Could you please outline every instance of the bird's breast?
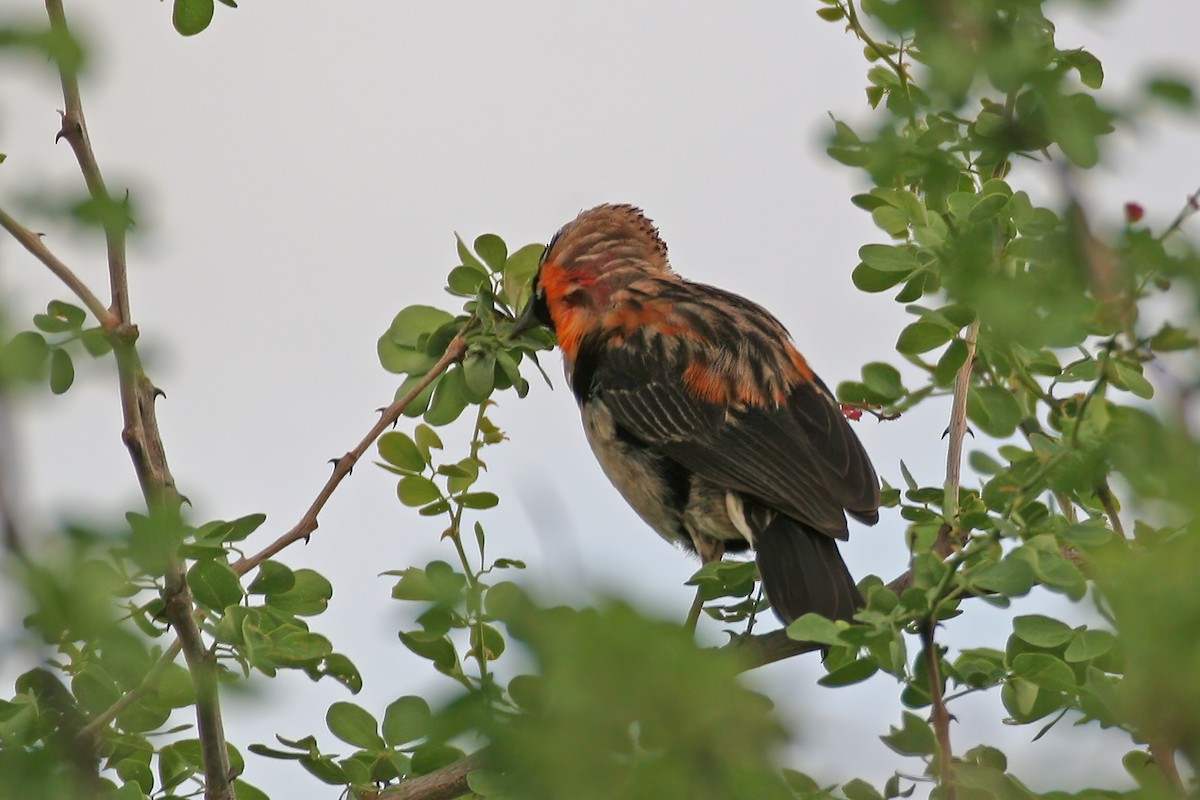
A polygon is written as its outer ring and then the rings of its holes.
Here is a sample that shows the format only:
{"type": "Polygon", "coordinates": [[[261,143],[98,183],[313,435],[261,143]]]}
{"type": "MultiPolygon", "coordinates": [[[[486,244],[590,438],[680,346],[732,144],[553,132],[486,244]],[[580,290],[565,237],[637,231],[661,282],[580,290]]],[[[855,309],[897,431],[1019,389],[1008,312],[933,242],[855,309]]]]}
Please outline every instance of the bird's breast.
{"type": "Polygon", "coordinates": [[[602,399],[594,398],[582,406],[583,425],[586,437],[605,475],[638,515],[662,537],[673,543],[689,545],[691,540],[681,526],[681,514],[688,497],[690,477],[678,464],[632,440],[621,432],[602,399]]]}

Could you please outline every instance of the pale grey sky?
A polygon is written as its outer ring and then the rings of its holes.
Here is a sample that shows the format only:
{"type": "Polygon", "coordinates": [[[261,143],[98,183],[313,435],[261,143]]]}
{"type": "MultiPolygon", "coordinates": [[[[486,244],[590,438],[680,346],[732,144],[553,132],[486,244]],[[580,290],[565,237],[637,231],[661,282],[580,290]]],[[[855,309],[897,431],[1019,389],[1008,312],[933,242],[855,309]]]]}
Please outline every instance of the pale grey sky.
{"type": "MultiPolygon", "coordinates": [[[[375,341],[398,309],[415,302],[458,307],[441,289],[454,255],[453,233],[497,232],[513,246],[545,239],[581,209],[602,202],[636,202],[659,224],[679,273],[753,297],[775,311],[828,384],[854,377],[867,360],[900,361],[891,347],[907,316],[888,294],[864,296],[848,280],[860,245],[885,238],[849,200],[862,179],[823,155],[829,111],[853,123],[866,117],[862,47],[838,26],[820,22],[810,2],[510,3],[244,2],[238,11],[219,6],[211,30],[185,41],[170,30],[170,3],[74,1],[66,10],[94,56],[82,88],[93,143],[110,187],[131,186],[139,212],[131,255],[132,308],[151,376],[167,393],[159,412],[172,469],[201,520],[265,511],[269,520],[248,546],[254,550],[293,525],[328,475],[327,461],[357,443],[397,384],[375,358],[375,341]]],[[[652,535],[610,488],[588,452],[555,353],[543,361],[558,385],[553,392],[537,381],[526,403],[504,394],[493,416],[513,440],[490,452],[486,487],[502,496],[502,506],[483,515],[492,553],[525,559],[549,597],[583,599],[593,592],[625,597],[668,618],[683,619],[692,593],[682,585],[696,565],[652,535]]],[[[331,610],[313,623],[362,668],[368,686],[354,701],[376,710],[399,693],[449,693],[453,687],[403,650],[394,633],[407,623],[381,571],[453,556],[437,538],[442,527],[399,506],[392,476],[364,463],[329,503],[310,545],[286,551],[285,563],[320,569],[336,586],[331,610]]],[[[31,532],[76,515],[113,520],[141,502],[124,447],[110,362],[82,369],[78,385],[64,398],[29,392],[16,406],[19,476],[31,532]]],[[[883,677],[836,692],[818,689],[819,663],[810,656],[773,666],[747,678],[774,698],[797,738],[788,763],[832,782],[861,776],[880,783],[895,769],[918,770],[876,739],[899,719],[895,686],[883,677]]],[[[103,247],[24,206],[34,194],[81,188],[67,145],[53,145],[61,99],[50,69],[8,55],[0,60],[0,202],[46,233],[46,243],[103,290],[103,247]]],[[[1200,6],[1184,0],[1129,0],[1105,20],[1059,24],[1059,46],[1086,46],[1101,59],[1118,97],[1154,65],[1176,65],[1195,77],[1200,6]]],[[[1117,169],[1080,179],[1085,199],[1100,217],[1114,218],[1126,200],[1138,200],[1161,225],[1199,184],[1196,122],[1163,116],[1146,121],[1142,138],[1117,140],[1117,169]]],[[[957,703],[956,747],[996,741],[1008,751],[1013,769],[1040,789],[1075,787],[1117,772],[1121,738],[1063,724],[1033,747],[1035,728],[1003,728],[994,693],[957,703]]],[[[230,738],[240,745],[323,730],[324,707],[347,692],[291,675],[256,698],[228,695],[230,738]]],[[[865,420],[857,427],[882,476],[897,485],[899,457],[927,484],[941,482],[946,408],[934,407],[885,425],[865,420]]],[[[10,241],[0,241],[2,299],[10,320],[24,320],[66,291],[10,241]]],[[[875,529],[856,528],[844,551],[853,574],[893,577],[905,567],[901,520],[887,513],[875,529]]],[[[1003,644],[1010,614],[974,610],[945,633],[955,644],[1003,644]]],[[[269,790],[322,791],[297,767],[251,758],[246,779],[269,790]]],[[[0,21],[41,17],[40,1],[8,0],[0,21]]],[[[1058,603],[1040,594],[1015,606],[1020,613],[1058,603]]],[[[1021,172],[1044,187],[1053,183],[1031,166],[1021,172]]],[[[0,656],[0,672],[13,673],[20,658],[0,656]]]]}

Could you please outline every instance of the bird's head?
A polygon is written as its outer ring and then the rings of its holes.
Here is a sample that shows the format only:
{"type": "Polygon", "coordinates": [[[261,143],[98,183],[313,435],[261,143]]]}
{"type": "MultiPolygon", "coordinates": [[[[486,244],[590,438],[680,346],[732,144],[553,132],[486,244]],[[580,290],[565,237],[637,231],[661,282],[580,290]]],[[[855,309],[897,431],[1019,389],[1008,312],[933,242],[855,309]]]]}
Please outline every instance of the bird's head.
{"type": "Polygon", "coordinates": [[[646,276],[673,276],[667,257],[667,248],[654,225],[639,209],[631,205],[606,204],[581,212],[578,217],[561,228],[548,244],[535,278],[532,298],[522,317],[526,325],[541,323],[554,328],[564,349],[568,348],[608,306],[612,293],[646,276]]]}

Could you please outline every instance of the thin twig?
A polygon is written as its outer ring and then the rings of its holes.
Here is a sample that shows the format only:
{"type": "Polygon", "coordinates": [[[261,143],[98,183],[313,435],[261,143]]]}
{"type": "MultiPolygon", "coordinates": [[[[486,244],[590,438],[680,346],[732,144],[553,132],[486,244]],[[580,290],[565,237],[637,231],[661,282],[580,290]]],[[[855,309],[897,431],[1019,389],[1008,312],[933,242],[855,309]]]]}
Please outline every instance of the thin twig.
{"type": "Polygon", "coordinates": [[[931,721],[938,744],[938,756],[939,786],[944,789],[946,800],[956,800],[957,792],[953,769],[953,755],[949,729],[951,718],[944,701],[939,666],[939,656],[934,639],[936,620],[932,619],[921,625],[921,636],[926,662],[931,700],[931,721]]]}
{"type": "Polygon", "coordinates": [[[169,666],[182,650],[182,642],[177,639],[161,656],[139,685],[121,697],[108,708],[88,722],[78,733],[79,739],[94,737],[127,708],[139,699],[154,691],[169,666]]]}
{"type": "Polygon", "coordinates": [[[1123,538],[1128,538],[1121,521],[1115,499],[1108,484],[1107,480],[1102,480],[1095,490],[1102,504],[1111,525],[1114,531],[1123,538]]]}
{"type": "Polygon", "coordinates": [[[86,285],[75,275],[73,271],[50,251],[43,243],[39,235],[22,225],[0,208],[0,225],[29,252],[51,270],[84,304],[100,323],[105,330],[110,330],[116,326],[116,318],[86,285]]]}
{"type": "Polygon", "coordinates": [[[959,504],[958,498],[961,475],[961,464],[963,443],[967,430],[967,401],[970,385],[970,379],[974,366],[976,345],[980,322],[977,320],[969,326],[965,341],[967,353],[965,361],[956,374],[950,422],[948,429],[947,466],[945,486],[944,507],[945,519],[951,524],[956,526],[959,504]]]}
{"type": "Polygon", "coordinates": [[[331,475],[299,522],[290,530],[264,549],[253,555],[239,560],[231,566],[241,576],[295,542],[306,538],[318,528],[318,515],[342,480],[349,474],[370,445],[397,421],[403,410],[441,374],[465,353],[464,328],[450,343],[442,357],[416,386],[381,412],[381,417],[354,449],[337,459],[331,475]]]}
{"type": "Polygon", "coordinates": [[[1180,229],[1187,220],[1198,212],[1200,212],[1200,188],[1197,191],[1187,197],[1184,206],[1176,217],[1172,222],[1158,237],[1160,241],[1165,239],[1172,234],[1180,229]]]}

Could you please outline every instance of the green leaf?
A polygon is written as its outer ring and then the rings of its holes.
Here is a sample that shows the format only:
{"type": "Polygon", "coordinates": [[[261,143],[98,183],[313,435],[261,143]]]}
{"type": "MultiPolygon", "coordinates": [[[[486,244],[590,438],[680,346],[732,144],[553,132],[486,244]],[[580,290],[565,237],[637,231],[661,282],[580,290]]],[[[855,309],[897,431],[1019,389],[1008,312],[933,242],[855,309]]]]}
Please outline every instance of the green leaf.
{"type": "Polygon", "coordinates": [[[1022,559],[1009,558],[972,570],[969,576],[970,584],[975,588],[998,593],[1008,597],[1022,596],[1028,593],[1033,586],[1034,576],[1032,567],[1022,559]]]}
{"type": "Polygon", "coordinates": [[[1195,92],[1193,86],[1185,80],[1166,76],[1157,76],[1148,81],[1146,88],[1147,94],[1151,96],[1183,108],[1190,108],[1195,106],[1195,92]]]}
{"type": "Polygon", "coordinates": [[[187,572],[187,582],[196,601],[207,608],[218,611],[240,602],[243,594],[238,576],[228,565],[220,561],[208,560],[196,562],[187,572]]]}
{"type": "Polygon", "coordinates": [[[1023,410],[1013,393],[1004,386],[980,386],[968,394],[968,415],[972,423],[988,434],[1000,438],[1005,438],[1013,434],[1024,415],[1023,410]]]}
{"type": "Polygon", "coordinates": [[[206,29],[210,24],[214,14],[214,0],[175,0],[173,10],[172,22],[177,32],[184,36],[196,35],[206,29]]]}
{"type": "Polygon", "coordinates": [[[1015,674],[1041,688],[1053,691],[1072,693],[1077,691],[1077,684],[1073,671],[1060,659],[1052,655],[1041,653],[1023,653],[1013,659],[1012,668],[1015,674]]]}
{"type": "Polygon", "coordinates": [[[877,664],[873,658],[861,658],[832,671],[818,680],[818,684],[827,687],[835,687],[849,685],[866,680],[874,675],[879,669],[877,664]]]}
{"type": "Polygon", "coordinates": [[[904,281],[908,278],[908,273],[878,270],[864,263],[860,263],[852,272],[852,280],[855,286],[862,291],[872,293],[881,292],[891,288],[904,281]]]}
{"type": "Polygon", "coordinates": [[[467,784],[471,791],[476,795],[484,797],[493,796],[503,796],[508,786],[508,782],[504,780],[502,774],[483,768],[472,770],[467,776],[467,784]]]}
{"type": "Polygon", "coordinates": [[[937,750],[936,738],[928,722],[912,713],[905,711],[902,716],[902,727],[898,729],[892,726],[888,735],[879,738],[891,749],[898,754],[915,756],[935,754],[937,750]]]}
{"type": "Polygon", "coordinates": [[[463,751],[458,748],[447,745],[430,743],[418,747],[412,754],[412,767],[414,774],[421,775],[427,774],[457,761],[465,756],[463,751]]]}
{"type": "Polygon", "coordinates": [[[432,713],[428,704],[423,698],[415,696],[404,696],[391,703],[386,709],[383,724],[383,736],[388,745],[394,747],[423,738],[429,733],[432,720],[432,713]]]}
{"type": "Polygon", "coordinates": [[[1200,343],[1187,329],[1175,327],[1169,324],[1165,324],[1151,339],[1149,344],[1152,349],[1158,352],[1167,352],[1194,348],[1200,343]]]}
{"type": "Polygon", "coordinates": [[[294,572],[295,582],[292,588],[281,593],[268,594],[268,602],[273,608],[299,616],[314,616],[325,611],[334,589],[327,579],[312,569],[299,569],[294,572]]]}
{"type": "Polygon", "coordinates": [[[1089,661],[1110,651],[1116,644],[1116,637],[1107,631],[1099,630],[1085,630],[1073,639],[1064,652],[1064,657],[1067,662],[1074,663],[1089,661]]]}
{"type": "Polygon", "coordinates": [[[893,246],[877,244],[869,244],[861,247],[858,254],[863,263],[880,272],[899,272],[907,275],[921,267],[920,263],[913,252],[906,247],[893,246]]]}
{"type": "Polygon", "coordinates": [[[331,733],[344,742],[368,750],[382,750],[385,746],[384,739],[378,734],[378,723],[370,713],[358,705],[348,702],[341,701],[331,704],[326,715],[326,723],[331,733]]]}
{"type": "Polygon", "coordinates": [[[434,392],[428,409],[423,417],[427,423],[434,426],[441,426],[451,423],[459,417],[468,404],[464,375],[462,368],[452,368],[440,379],[434,392]]]}
{"type": "Polygon", "coordinates": [[[405,433],[398,431],[389,431],[379,438],[377,446],[380,455],[385,461],[401,470],[412,472],[422,472],[428,463],[415,442],[405,433]]]}
{"type": "Polygon", "coordinates": [[[845,12],[839,7],[825,7],[817,10],[816,13],[822,20],[829,22],[837,22],[845,17],[845,12]]]}
{"type": "Polygon", "coordinates": [[[104,332],[100,327],[85,329],[80,333],[79,340],[82,344],[87,352],[93,357],[99,357],[105,355],[111,351],[112,347],[104,332]]]}
{"type": "Polygon", "coordinates": [[[259,564],[257,575],[246,590],[251,594],[277,594],[285,592],[294,587],[296,581],[294,572],[287,566],[278,562],[267,560],[259,564]]]}
{"type": "Polygon", "coordinates": [[[889,402],[898,399],[906,393],[899,371],[887,363],[874,362],[866,365],[862,368],[863,381],[870,390],[880,396],[886,398],[889,402]]]}
{"type": "Polygon", "coordinates": [[[417,655],[433,662],[436,669],[445,674],[453,674],[458,671],[458,658],[453,643],[445,636],[436,637],[431,639],[426,637],[422,630],[412,632],[399,632],[398,636],[403,644],[412,652],[417,655]]]}
{"type": "Polygon", "coordinates": [[[848,800],[884,800],[883,796],[873,787],[865,781],[861,779],[854,779],[843,785],[842,792],[848,800]]]}
{"type": "Polygon", "coordinates": [[[452,294],[467,297],[475,297],[479,290],[480,285],[488,281],[488,277],[486,273],[469,266],[458,266],[451,270],[447,278],[447,289],[452,294]]]}
{"type": "Polygon", "coordinates": [[[1077,70],[1081,82],[1090,89],[1100,89],[1102,85],[1104,76],[1102,64],[1095,56],[1083,49],[1079,49],[1065,53],[1065,64],[1077,70]]]}
{"type": "Polygon", "coordinates": [[[1051,648],[1057,647],[1071,641],[1076,635],[1072,628],[1059,620],[1041,615],[1027,615],[1016,617],[1013,621],[1013,633],[1019,638],[1038,647],[1051,648]]]}
{"type": "Polygon", "coordinates": [[[439,487],[429,478],[419,475],[407,475],[400,479],[397,486],[397,495],[403,504],[412,507],[419,507],[435,501],[442,497],[439,487]]]}
{"type": "Polygon", "coordinates": [[[797,641],[813,642],[826,645],[834,645],[845,644],[841,637],[843,629],[835,622],[821,615],[809,612],[803,615],[786,627],[788,637],[797,641]]]}
{"type": "MultiPolygon", "coordinates": [[[[239,778],[234,780],[235,800],[270,800],[269,795],[263,791],[239,778]]],[[[222,0],[222,2],[228,2],[228,0],[222,0]]]]}
{"type": "Polygon", "coordinates": [[[509,256],[505,266],[503,280],[505,294],[511,307],[515,310],[523,309],[532,293],[532,283],[545,249],[543,244],[528,244],[509,256]]]}
{"type": "Polygon", "coordinates": [[[474,250],[483,260],[489,269],[493,272],[502,272],[507,260],[507,248],[503,240],[495,234],[485,233],[476,238],[474,245],[474,250]]]}
{"type": "Polygon", "coordinates": [[[426,353],[426,346],[431,335],[454,319],[452,315],[441,309],[423,305],[413,305],[401,310],[378,342],[378,354],[384,368],[395,373],[424,373],[436,362],[437,356],[426,353]]]}
{"type": "Polygon", "coordinates": [[[936,364],[933,375],[934,381],[938,386],[948,386],[952,384],[962,366],[966,363],[967,349],[965,342],[961,339],[955,338],[946,349],[936,364]]]}
{"type": "Polygon", "coordinates": [[[51,355],[51,349],[45,338],[37,332],[27,331],[17,334],[0,349],[0,376],[7,379],[32,380],[40,378],[43,374],[43,366],[51,355]]]}
{"type": "Polygon", "coordinates": [[[925,321],[918,321],[908,325],[901,331],[896,344],[897,351],[903,354],[912,355],[926,352],[944,344],[954,337],[955,332],[946,326],[936,323],[925,321]]]}
{"type": "Polygon", "coordinates": [[[395,600],[434,601],[437,595],[424,570],[417,567],[411,567],[399,572],[392,571],[385,574],[395,575],[399,573],[400,579],[392,589],[391,595],[395,600]]]}
{"type": "Polygon", "coordinates": [[[472,352],[464,360],[462,366],[464,382],[468,399],[474,403],[479,403],[486,399],[493,391],[495,382],[495,372],[496,358],[494,353],[490,352],[478,353],[472,352]]]}
{"type": "Polygon", "coordinates": [[[490,492],[475,492],[458,495],[456,499],[463,506],[467,508],[478,509],[488,509],[496,506],[499,502],[498,496],[490,492]]]}
{"type": "Polygon", "coordinates": [[[50,387],[52,392],[59,395],[68,391],[74,381],[75,373],[71,357],[64,349],[55,347],[51,352],[50,375],[50,387]]]}

